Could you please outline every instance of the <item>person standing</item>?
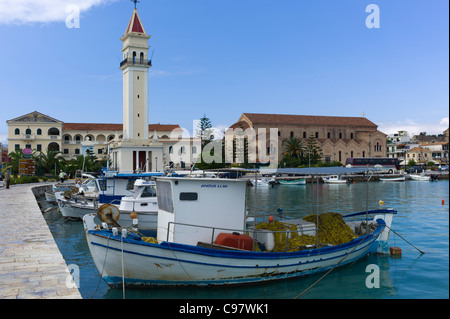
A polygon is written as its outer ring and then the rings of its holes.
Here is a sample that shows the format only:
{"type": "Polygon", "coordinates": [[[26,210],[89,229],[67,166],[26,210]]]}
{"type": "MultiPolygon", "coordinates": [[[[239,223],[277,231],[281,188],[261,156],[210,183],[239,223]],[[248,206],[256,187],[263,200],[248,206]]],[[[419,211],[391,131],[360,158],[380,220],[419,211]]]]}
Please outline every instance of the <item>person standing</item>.
{"type": "Polygon", "coordinates": [[[6,169],[5,173],[5,177],[6,189],[9,189],[10,183],[10,174],[9,169],[6,169]]]}
{"type": "Polygon", "coordinates": [[[63,183],[65,179],[65,174],[61,169],[60,171],[59,177],[61,182],[62,183],[63,183]]]}

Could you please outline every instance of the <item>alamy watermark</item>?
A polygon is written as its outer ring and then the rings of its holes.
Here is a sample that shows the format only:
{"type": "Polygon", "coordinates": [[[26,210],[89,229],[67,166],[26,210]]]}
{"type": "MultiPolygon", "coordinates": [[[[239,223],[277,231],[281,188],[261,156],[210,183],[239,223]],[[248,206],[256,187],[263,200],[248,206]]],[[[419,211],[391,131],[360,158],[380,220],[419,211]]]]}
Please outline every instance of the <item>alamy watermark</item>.
{"type": "Polygon", "coordinates": [[[69,271],[69,275],[66,277],[66,281],[65,284],[67,288],[80,288],[80,270],[77,264],[69,264],[68,267],[69,271]]]}
{"type": "Polygon", "coordinates": [[[68,4],[65,9],[65,11],[68,15],[66,17],[65,23],[67,28],[80,28],[80,8],[78,5],[74,4],[68,4]]]}
{"type": "Polygon", "coordinates": [[[365,273],[370,273],[367,277],[365,283],[367,288],[371,289],[374,288],[380,288],[380,269],[378,265],[374,264],[369,264],[366,268],[365,273]]]}
{"type": "Polygon", "coordinates": [[[228,128],[225,132],[213,127],[200,133],[196,128],[194,120],[193,131],[198,133],[193,136],[186,130],[173,130],[170,135],[170,139],[179,141],[173,145],[168,155],[170,162],[177,163],[181,162],[190,163],[196,163],[203,162],[208,164],[215,163],[235,163],[240,164],[246,161],[250,164],[269,164],[269,167],[274,168],[278,166],[279,155],[278,138],[278,128],[248,128],[244,130],[241,128],[228,128]]]}
{"type": "Polygon", "coordinates": [[[380,28],[380,10],[378,5],[374,4],[370,4],[366,6],[366,10],[365,11],[366,13],[370,13],[366,18],[365,23],[366,27],[370,29],[375,28],[380,28]]]}

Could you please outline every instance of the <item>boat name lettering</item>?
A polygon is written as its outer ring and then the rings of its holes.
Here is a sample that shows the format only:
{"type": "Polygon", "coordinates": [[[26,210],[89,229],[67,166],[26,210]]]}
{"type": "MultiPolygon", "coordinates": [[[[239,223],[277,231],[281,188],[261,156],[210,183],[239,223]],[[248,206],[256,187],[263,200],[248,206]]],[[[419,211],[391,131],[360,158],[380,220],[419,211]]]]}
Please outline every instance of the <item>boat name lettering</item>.
{"type": "Polygon", "coordinates": [[[227,188],[228,186],[229,185],[221,184],[202,184],[201,187],[204,188],[227,188]]]}

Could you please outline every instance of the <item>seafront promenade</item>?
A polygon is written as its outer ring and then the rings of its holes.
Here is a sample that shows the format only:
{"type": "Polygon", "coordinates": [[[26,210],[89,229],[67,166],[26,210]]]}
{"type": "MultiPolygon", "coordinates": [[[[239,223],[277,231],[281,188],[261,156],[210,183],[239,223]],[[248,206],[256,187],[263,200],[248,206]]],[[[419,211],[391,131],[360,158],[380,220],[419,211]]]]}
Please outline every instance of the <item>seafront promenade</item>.
{"type": "Polygon", "coordinates": [[[51,298],[78,299],[82,298],[78,288],[74,287],[69,270],[64,259],[57,246],[39,207],[33,192],[44,184],[27,184],[25,185],[12,185],[10,189],[0,188],[0,299],[47,299],[51,298]]]}

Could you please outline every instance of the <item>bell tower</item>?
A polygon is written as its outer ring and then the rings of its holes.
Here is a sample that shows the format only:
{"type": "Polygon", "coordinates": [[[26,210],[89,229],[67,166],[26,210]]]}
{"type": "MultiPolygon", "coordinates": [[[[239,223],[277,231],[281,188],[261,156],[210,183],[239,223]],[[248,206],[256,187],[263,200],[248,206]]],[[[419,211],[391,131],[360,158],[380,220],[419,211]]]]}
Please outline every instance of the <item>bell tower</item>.
{"type": "Polygon", "coordinates": [[[147,35],[135,7],[125,33],[120,39],[123,43],[123,60],[120,64],[120,68],[123,72],[123,136],[124,140],[148,140],[149,136],[148,109],[148,72],[152,62],[148,58],[148,40],[151,36],[147,35]]]}

